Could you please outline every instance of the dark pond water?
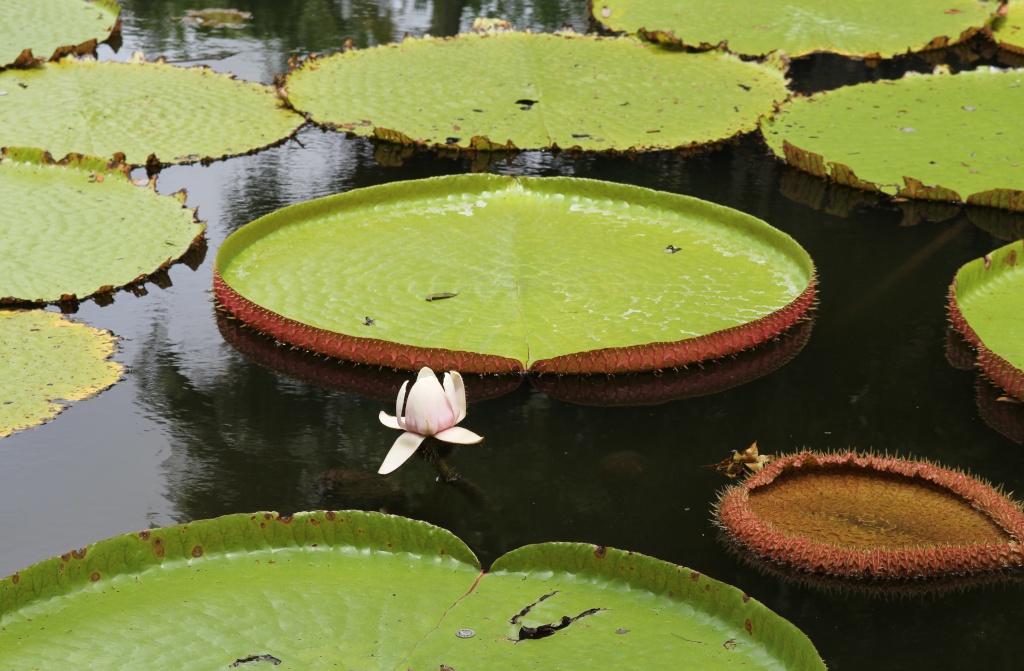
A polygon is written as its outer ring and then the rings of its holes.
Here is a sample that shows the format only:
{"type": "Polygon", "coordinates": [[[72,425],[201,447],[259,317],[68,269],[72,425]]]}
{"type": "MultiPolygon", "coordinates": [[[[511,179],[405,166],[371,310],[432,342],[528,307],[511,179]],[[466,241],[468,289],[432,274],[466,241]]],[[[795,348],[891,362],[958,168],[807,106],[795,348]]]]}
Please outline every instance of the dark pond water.
{"type": "MultiPolygon", "coordinates": [[[[974,371],[954,368],[947,357],[946,290],[957,268],[1023,229],[935,208],[930,221],[890,204],[847,210],[851,194],[802,179],[773,158],[756,137],[694,158],[665,153],[627,159],[529,153],[490,168],[501,173],[599,178],[696,196],[753,214],[790,233],[812,254],[819,272],[821,301],[812,327],[757,354],[688,374],[647,380],[679,398],[649,407],[593,407],[578,403],[586,389],[541,391],[528,381],[503,396],[472,403],[466,426],[487,436],[485,443],[456,452],[449,464],[463,476],[461,488],[439,483],[430,464],[415,459],[383,484],[374,472],[396,436],[376,421],[401,379],[293,356],[219,325],[210,294],[213,256],[226,235],[258,216],[301,200],[386,182],[470,171],[470,162],[417,154],[398,167],[382,167],[370,142],[305,127],[294,140],[259,154],[201,166],[165,168],[157,185],[164,194],[184,188],[208,228],[209,251],[199,267],[173,266],[168,282],[147,284],[148,296],[119,292],[111,304],[82,303],[75,318],[122,336],[118,359],[132,368],[125,379],[95,399],[79,403],[48,425],[6,438],[0,450],[0,575],[114,534],[237,512],[352,507],[386,509],[447,527],[466,541],[488,566],[495,557],[524,544],[543,541],[587,541],[646,553],[735,584],[805,630],[831,669],[1015,669],[1024,657],[1024,590],[1017,584],[980,587],[938,596],[881,598],[824,591],[787,582],[742,563],[717,539],[710,508],[726,479],[705,466],[757,440],[763,452],[856,447],[931,459],[1024,490],[1023,414],[994,401],[996,394],[974,371]],[[754,378],[716,393],[685,399],[700,375],[719,387],[754,378]]],[[[502,16],[533,30],[588,27],[586,2],[563,0],[469,2],[416,0],[269,0],[234,3],[256,16],[244,30],[201,30],[176,21],[189,3],[126,0],[121,50],[102,47],[101,58],[123,60],[134,50],[185,64],[198,63],[268,83],[292,55],[336,51],[349,38],[360,47],[421,34],[447,35],[466,29],[476,15],[502,16]]],[[[816,57],[793,65],[794,87],[806,91],[931,68],[924,60],[870,66],[837,58],[816,57]]],[[[967,63],[962,54],[949,53],[943,59],[957,68],[967,63]]],[[[471,398],[487,385],[470,378],[471,398]]]]}

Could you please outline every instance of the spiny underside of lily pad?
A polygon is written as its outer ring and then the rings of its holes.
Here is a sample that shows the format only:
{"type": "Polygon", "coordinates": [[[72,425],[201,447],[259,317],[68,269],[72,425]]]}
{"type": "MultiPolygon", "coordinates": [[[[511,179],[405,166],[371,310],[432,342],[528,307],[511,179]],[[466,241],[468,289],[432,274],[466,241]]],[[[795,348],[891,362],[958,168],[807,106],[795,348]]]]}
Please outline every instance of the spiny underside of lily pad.
{"type": "MultiPolygon", "coordinates": [[[[769,562],[796,573],[870,582],[942,580],[960,576],[1001,575],[1024,569],[1024,556],[1020,544],[1024,537],[1024,516],[1019,505],[991,485],[957,470],[944,468],[929,462],[850,452],[824,454],[807,452],[780,458],[737,485],[725,489],[717,502],[715,514],[727,540],[755,562],[769,562]],[[833,480],[845,478],[873,483],[871,491],[886,491],[910,508],[922,503],[924,496],[930,501],[941,500],[945,510],[956,510],[956,519],[934,510],[918,519],[955,538],[966,530],[972,539],[923,544],[898,541],[871,545],[862,539],[882,529],[881,538],[898,531],[900,508],[876,495],[861,495],[855,509],[837,510],[814,516],[817,529],[804,528],[803,534],[785,528],[798,517],[810,499],[801,504],[786,499],[793,513],[791,520],[781,497],[786,487],[827,488],[833,493],[839,490],[833,480]],[[776,503],[771,520],[756,511],[762,508],[754,498],[776,503]]],[[[856,489],[843,488],[856,497],[856,489]]],[[[829,491],[817,492],[827,499],[829,491]]],[[[901,520],[911,526],[914,520],[901,520]]]]}
{"type": "MultiPolygon", "coordinates": [[[[264,368],[323,388],[353,393],[375,400],[393,402],[402,384],[409,379],[407,372],[328,359],[301,349],[287,346],[261,333],[228,313],[222,306],[218,305],[216,318],[219,331],[227,343],[240,353],[264,368]]],[[[471,403],[498,397],[513,391],[523,383],[523,377],[518,375],[483,375],[465,380],[467,401],[471,403]]]]}
{"type": "MultiPolygon", "coordinates": [[[[214,270],[214,292],[219,304],[233,316],[260,332],[277,340],[314,353],[351,362],[414,371],[426,366],[433,369],[485,374],[520,374],[527,371],[519,360],[496,355],[409,345],[371,338],[356,337],[303,324],[257,304],[238,293],[214,270]]],[[[634,346],[597,349],[536,361],[529,370],[537,373],[574,374],[613,374],[678,368],[735,354],[772,339],[806,318],[815,301],[815,284],[813,279],[797,299],[780,309],[749,323],[708,334],[683,340],[634,346]]]]}
{"type": "Polygon", "coordinates": [[[745,384],[770,374],[786,364],[800,353],[810,337],[813,325],[813,317],[799,321],[779,336],[742,352],[693,366],[645,373],[610,375],[539,375],[530,377],[532,384],[548,396],[580,405],[597,406],[647,406],[719,393],[745,384]]]}
{"type": "MultiPolygon", "coordinates": [[[[143,295],[147,292],[142,286],[150,280],[159,285],[170,282],[164,278],[168,269],[178,263],[196,266],[193,256],[204,256],[206,244],[205,231],[206,225],[197,218],[197,208],[186,208],[187,192],[182,189],[166,197],[178,203],[187,213],[187,217],[195,227],[195,234],[187,245],[157,264],[152,270],[148,270],[126,281],[120,281],[116,284],[103,284],[82,295],[73,292],[41,298],[29,296],[0,296],[0,305],[26,306],[53,303],[73,306],[85,299],[92,298],[102,305],[110,303],[112,294],[123,288],[131,290],[138,295],[143,295]]],[[[101,183],[108,179],[132,183],[133,188],[147,189],[156,198],[164,198],[156,193],[155,176],[144,180],[131,181],[131,167],[126,162],[123,154],[117,153],[110,160],[71,152],[59,160],[55,160],[48,151],[35,148],[7,147],[0,151],[0,162],[23,163],[59,167],[88,174],[90,181],[101,183]]],[[[56,245],[60,241],[50,241],[56,245]]]]}

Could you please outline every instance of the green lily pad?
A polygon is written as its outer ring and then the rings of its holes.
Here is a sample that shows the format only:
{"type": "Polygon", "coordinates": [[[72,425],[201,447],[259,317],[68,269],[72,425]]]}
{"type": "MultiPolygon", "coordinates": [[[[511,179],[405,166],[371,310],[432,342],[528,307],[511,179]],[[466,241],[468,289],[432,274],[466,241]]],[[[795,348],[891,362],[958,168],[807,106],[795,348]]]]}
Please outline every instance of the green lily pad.
{"type": "Polygon", "coordinates": [[[194,669],[279,665],[283,669],[503,669],[571,666],[575,668],[635,669],[638,658],[650,669],[722,669],[735,667],[799,671],[825,668],[811,643],[798,629],[737,589],[686,569],[640,555],[588,545],[551,543],[523,548],[497,560],[489,573],[482,573],[474,554],[452,534],[421,522],[373,513],[349,511],[302,513],[286,518],[269,513],[235,515],[116,537],[40,563],[0,581],[0,641],[7,663],[18,668],[49,668],[72,661],[84,668],[165,668],[187,660],[194,669]],[[523,638],[563,619],[579,618],[538,638],[523,638]]]}
{"type": "Polygon", "coordinates": [[[195,210],[184,209],[184,191],[173,197],[157,196],[152,183],[143,179],[138,186],[132,182],[126,165],[72,154],[59,164],[39,149],[8,149],[0,159],[0,185],[7,214],[0,221],[0,235],[13,253],[0,255],[0,303],[45,302],[80,299],[145,279],[149,275],[163,269],[201,241],[205,226],[195,220],[195,210]]]}
{"type": "Polygon", "coordinates": [[[949,293],[951,319],[958,331],[979,350],[979,361],[985,375],[1019,400],[1024,400],[1024,241],[1016,241],[964,265],[957,273],[949,293]]]}
{"type": "Polygon", "coordinates": [[[159,62],[146,63],[138,53],[129,63],[78,61],[70,58],[33,69],[0,71],[0,89],[8,94],[0,98],[0,146],[40,146],[56,156],[76,152],[109,158],[122,152],[130,165],[196,162],[249,153],[280,141],[292,134],[304,120],[283,107],[272,89],[201,68],[181,68],[159,62]]]}
{"type": "Polygon", "coordinates": [[[186,10],[186,15],[181,18],[183,22],[209,28],[228,28],[235,29],[244,27],[246,21],[252,18],[252,13],[231,8],[211,8],[199,10],[190,9],[186,10]]]}
{"type": "Polygon", "coordinates": [[[0,310],[0,340],[4,354],[0,359],[0,377],[3,387],[3,400],[0,404],[0,439],[14,432],[44,423],[61,412],[69,402],[86,399],[111,386],[120,379],[124,367],[110,359],[116,348],[116,338],[108,332],[74,322],[56,313],[38,310],[0,310]]]}
{"type": "Polygon", "coordinates": [[[1024,55],[1024,5],[1017,0],[1008,4],[1005,18],[997,21],[993,27],[993,37],[999,44],[1000,48],[1016,54],[1024,55]]]}
{"type": "Polygon", "coordinates": [[[762,122],[762,130],[771,149],[795,167],[847,186],[904,197],[959,202],[1024,211],[1024,117],[1018,113],[1024,106],[1024,72],[981,69],[954,75],[909,75],[899,80],[856,85],[798,99],[783,107],[776,117],[762,122]]]}
{"type": "Polygon", "coordinates": [[[97,43],[107,39],[117,26],[120,8],[116,0],[4,0],[0,5],[0,68],[16,64],[30,64],[37,58],[58,58],[69,53],[88,54],[95,50],[97,43]]]}
{"type": "Polygon", "coordinates": [[[443,39],[425,38],[306,60],[288,75],[285,86],[289,103],[321,125],[391,142],[457,149],[513,150],[557,147],[589,151],[642,150],[701,146],[755,129],[759,117],[772,114],[775,105],[789,95],[781,68],[745,62],[727,53],[686,54],[660,49],[629,38],[602,38],[576,35],[494,32],[443,39]]]}
{"type": "Polygon", "coordinates": [[[816,52],[831,52],[853,56],[888,58],[909,52],[940,48],[967,39],[985,27],[995,17],[1001,3],[993,1],[963,0],[936,3],[932,0],[911,0],[895,3],[884,0],[832,0],[824,3],[819,0],[727,0],[717,2],[712,6],[698,0],[594,0],[591,4],[595,18],[612,30],[638,33],[652,40],[708,49],[726,43],[732,52],[761,56],[777,50],[796,57],[816,52]]]}
{"type": "Polygon", "coordinates": [[[752,216],[697,199],[628,186],[571,178],[515,178],[493,175],[467,175],[406,182],[361,189],[288,207],[257,220],[230,235],[221,248],[216,261],[215,290],[222,304],[238,318],[283,342],[342,359],[412,370],[425,366],[469,372],[627,372],[674,367],[731,354],[774,337],[801,318],[814,300],[813,263],[793,239],[752,216]]]}

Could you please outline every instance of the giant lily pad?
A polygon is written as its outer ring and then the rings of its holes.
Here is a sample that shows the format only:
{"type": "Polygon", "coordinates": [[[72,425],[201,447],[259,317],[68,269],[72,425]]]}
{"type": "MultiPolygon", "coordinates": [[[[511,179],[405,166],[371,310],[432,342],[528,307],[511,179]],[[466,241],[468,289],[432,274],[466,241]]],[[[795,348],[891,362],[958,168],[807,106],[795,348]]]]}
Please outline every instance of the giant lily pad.
{"type": "Polygon", "coordinates": [[[743,668],[805,670],[825,668],[809,640],[795,627],[737,589],[683,568],[640,555],[590,545],[552,543],[525,547],[496,560],[490,573],[482,573],[474,554],[452,534],[424,523],[371,512],[306,512],[287,518],[268,513],[231,516],[121,536],[37,564],[0,581],[0,641],[7,664],[19,668],[46,668],[72,661],[86,668],[167,668],[186,660],[196,669],[278,665],[292,669],[500,669],[551,667],[635,669],[637,658],[649,669],[708,669],[743,668]]]}
{"type": "Polygon", "coordinates": [[[0,68],[16,63],[29,65],[37,58],[55,58],[70,53],[90,53],[94,51],[98,43],[108,38],[117,25],[120,7],[116,0],[4,0],[0,5],[0,68]]]}
{"type": "Polygon", "coordinates": [[[0,310],[0,343],[4,353],[0,360],[0,378],[3,390],[3,401],[0,405],[0,437],[43,423],[60,413],[69,402],[88,398],[111,386],[119,379],[123,371],[122,365],[109,359],[115,351],[116,339],[110,333],[71,321],[55,313],[38,310],[0,310]]]}
{"type": "Polygon", "coordinates": [[[730,50],[747,55],[763,55],[779,49],[793,58],[821,51],[857,56],[886,58],[913,51],[940,48],[966,39],[982,29],[993,19],[1001,3],[992,1],[964,0],[937,3],[932,0],[911,0],[894,4],[885,0],[785,0],[724,0],[711,5],[697,0],[592,0],[594,16],[611,29],[641,34],[650,39],[705,49],[726,41],[730,50]]]}
{"type": "Polygon", "coordinates": [[[414,370],[424,366],[473,372],[627,372],[673,367],[730,354],[774,337],[801,318],[814,300],[813,265],[805,251],[788,236],[752,216],[694,198],[589,180],[468,175],[398,183],[358,190],[288,207],[251,223],[228,237],[218,254],[214,287],[222,304],[238,318],[281,341],[346,360],[414,370]]]}
{"type": "Polygon", "coordinates": [[[770,147],[793,166],[851,187],[928,200],[958,201],[1013,210],[1024,210],[1024,118],[1017,112],[1024,107],[1024,72],[983,69],[952,75],[909,75],[899,80],[856,85],[791,101],[775,118],[763,121],[762,130],[770,147]]]}
{"type": "Polygon", "coordinates": [[[7,92],[0,100],[0,146],[34,146],[44,148],[57,157],[72,152],[108,157],[122,152],[131,165],[192,162],[248,153],[285,139],[302,123],[302,118],[283,107],[272,89],[201,68],[182,68],[160,63],[147,63],[138,54],[128,63],[81,61],[69,58],[33,69],[0,71],[0,90],[7,92]]]}
{"type": "Polygon", "coordinates": [[[184,209],[184,191],[174,198],[156,195],[152,182],[142,181],[139,187],[131,182],[127,165],[73,154],[57,164],[46,153],[33,149],[6,149],[0,159],[0,186],[4,194],[5,215],[0,222],[0,234],[11,253],[0,255],[0,303],[23,302],[49,302],[78,299],[138,281],[170,264],[201,241],[205,226],[196,221],[194,210],[184,209]]]}
{"type": "Polygon", "coordinates": [[[760,116],[772,114],[775,104],[788,97],[784,75],[779,68],[746,62],[726,53],[682,54],[655,48],[633,39],[509,32],[465,35],[446,39],[418,39],[306,61],[290,73],[285,84],[289,102],[319,124],[393,142],[465,149],[534,149],[554,146],[592,151],[657,149],[705,145],[754,129],[760,116]]]}
{"type": "Polygon", "coordinates": [[[979,360],[985,375],[1018,399],[1024,400],[1024,241],[1017,241],[996,250],[982,258],[973,260],[960,268],[950,289],[949,296],[951,320],[959,332],[979,350],[979,360]]]}

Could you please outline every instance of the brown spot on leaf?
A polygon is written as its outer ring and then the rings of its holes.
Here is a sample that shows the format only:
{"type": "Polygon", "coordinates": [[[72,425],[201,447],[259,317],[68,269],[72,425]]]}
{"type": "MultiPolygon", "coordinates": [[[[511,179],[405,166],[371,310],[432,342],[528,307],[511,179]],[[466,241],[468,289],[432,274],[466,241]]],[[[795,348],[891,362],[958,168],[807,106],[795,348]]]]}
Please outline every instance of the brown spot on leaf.
{"type": "Polygon", "coordinates": [[[599,559],[605,558],[608,549],[604,546],[596,546],[594,550],[594,556],[599,559]]]}
{"type": "Polygon", "coordinates": [[[94,582],[98,581],[100,579],[100,575],[98,571],[94,571],[90,576],[90,581],[94,582]]]}
{"type": "Polygon", "coordinates": [[[325,514],[325,518],[330,521],[334,520],[336,516],[334,512],[332,511],[327,511],[325,514]]]}
{"type": "Polygon", "coordinates": [[[313,525],[319,525],[320,523],[321,522],[317,519],[313,518],[309,518],[309,523],[313,525]]]}
{"type": "Polygon", "coordinates": [[[15,573],[11,576],[11,580],[13,584],[18,584],[20,580],[20,576],[19,573],[15,573]]]}
{"type": "Polygon", "coordinates": [[[71,557],[70,553],[65,553],[61,555],[60,554],[61,559],[66,562],[70,561],[71,557]]]}
{"type": "Polygon", "coordinates": [[[743,603],[747,603],[750,599],[750,596],[744,593],[742,596],[743,603]]]}
{"type": "Polygon", "coordinates": [[[280,516],[279,518],[278,516],[278,521],[285,524],[291,524],[293,520],[293,516],[280,516]]]}
{"type": "Polygon", "coordinates": [[[161,537],[156,537],[152,542],[152,546],[154,554],[158,557],[163,557],[165,552],[164,543],[164,539],[161,537]]]}
{"type": "Polygon", "coordinates": [[[748,634],[752,634],[752,623],[750,619],[749,618],[744,620],[744,627],[748,634]]]}
{"type": "Polygon", "coordinates": [[[139,537],[143,540],[148,540],[150,537],[151,533],[148,529],[143,531],[139,532],[139,537]]]}
{"type": "Polygon", "coordinates": [[[193,548],[191,553],[194,558],[200,558],[203,554],[203,547],[198,545],[193,548]]]}
{"type": "Polygon", "coordinates": [[[692,572],[690,575],[691,580],[696,581],[698,581],[700,576],[701,575],[697,572],[692,572]]]}
{"type": "Polygon", "coordinates": [[[78,550],[73,550],[71,553],[74,558],[78,559],[82,559],[86,556],[86,552],[87,552],[86,548],[82,548],[78,550]]]}
{"type": "Polygon", "coordinates": [[[1018,258],[1016,250],[1011,250],[1004,258],[1004,264],[1011,266],[1015,266],[1017,262],[1018,258]]]}

